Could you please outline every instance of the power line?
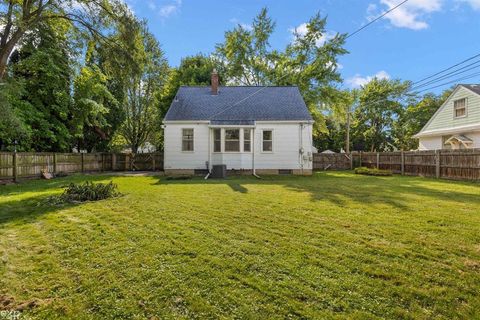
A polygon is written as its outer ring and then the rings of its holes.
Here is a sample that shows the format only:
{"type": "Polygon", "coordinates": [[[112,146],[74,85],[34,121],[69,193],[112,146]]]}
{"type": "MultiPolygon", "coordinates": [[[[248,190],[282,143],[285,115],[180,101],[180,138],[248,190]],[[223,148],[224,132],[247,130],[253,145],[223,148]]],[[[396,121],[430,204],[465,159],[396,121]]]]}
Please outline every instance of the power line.
{"type": "Polygon", "coordinates": [[[349,34],[348,35],[345,39],[347,39],[353,36],[369,26],[387,15],[391,12],[395,10],[410,0],[404,0],[404,1],[400,3],[394,7],[385,12],[362,27],[353,32],[349,34]]]}
{"type": "MultiPolygon", "coordinates": [[[[400,3],[392,8],[383,13],[382,14],[365,25],[350,33],[348,33],[344,40],[346,40],[361,32],[361,31],[365,29],[374,23],[387,15],[401,6],[408,2],[410,0],[405,0],[400,3]]],[[[236,106],[240,103],[252,97],[260,92],[264,90],[269,86],[267,85],[266,85],[241,100],[221,111],[211,116],[211,118],[215,117],[227,111],[236,106]]],[[[287,72],[287,73],[277,79],[277,81],[281,80],[288,76],[291,72],[287,72]]]]}
{"type": "Polygon", "coordinates": [[[412,84],[412,90],[416,90],[421,88],[435,83],[458,75],[480,67],[479,62],[480,64],[480,60],[477,61],[463,67],[436,78],[425,83],[415,86],[415,83],[412,84]]]}
{"type": "Polygon", "coordinates": [[[419,93],[430,90],[446,85],[454,83],[457,83],[458,81],[470,79],[475,77],[480,76],[480,72],[479,72],[465,76],[461,78],[459,78],[449,82],[443,83],[439,85],[422,90],[417,93],[419,93]]]}
{"type": "Polygon", "coordinates": [[[480,57],[480,53],[479,53],[456,64],[438,72],[430,76],[424,78],[420,80],[415,82],[415,84],[418,84],[424,81],[434,77],[452,69],[456,67],[474,59],[478,57],[480,57]]]}

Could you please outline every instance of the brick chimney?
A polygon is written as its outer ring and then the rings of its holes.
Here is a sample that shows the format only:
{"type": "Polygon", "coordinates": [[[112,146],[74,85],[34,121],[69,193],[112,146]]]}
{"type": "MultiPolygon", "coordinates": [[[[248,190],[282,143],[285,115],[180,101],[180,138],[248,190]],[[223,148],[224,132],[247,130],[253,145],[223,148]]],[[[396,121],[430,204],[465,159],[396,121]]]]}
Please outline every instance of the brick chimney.
{"type": "Polygon", "coordinates": [[[218,73],[216,69],[213,69],[211,76],[211,94],[214,95],[218,95],[219,77],[218,73]]]}

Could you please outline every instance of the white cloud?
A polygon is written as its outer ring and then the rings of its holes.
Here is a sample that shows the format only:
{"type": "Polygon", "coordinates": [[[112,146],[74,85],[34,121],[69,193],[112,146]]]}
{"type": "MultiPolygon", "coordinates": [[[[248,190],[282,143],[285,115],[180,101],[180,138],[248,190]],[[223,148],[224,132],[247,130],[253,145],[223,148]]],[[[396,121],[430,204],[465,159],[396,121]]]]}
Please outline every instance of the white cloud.
{"type": "Polygon", "coordinates": [[[474,10],[480,10],[480,0],[456,0],[459,2],[466,3],[470,5],[474,10]]]}
{"type": "MultiPolygon", "coordinates": [[[[428,14],[439,11],[442,9],[443,0],[411,0],[387,14],[384,18],[390,21],[393,26],[401,28],[406,28],[414,30],[421,30],[430,27],[426,21],[428,14]]],[[[380,0],[380,7],[375,4],[370,4],[367,9],[367,19],[371,21],[376,17],[388,10],[392,9],[399,4],[402,0],[380,0]]],[[[480,2],[480,0],[465,0],[463,1],[480,2]]]]}
{"type": "Polygon", "coordinates": [[[248,31],[249,31],[253,30],[253,26],[250,24],[241,22],[240,20],[236,18],[231,18],[233,19],[228,20],[232,23],[236,25],[239,25],[244,29],[248,31]]]}
{"type": "Polygon", "coordinates": [[[356,75],[346,80],[346,83],[352,88],[358,88],[367,84],[372,80],[375,78],[380,79],[390,79],[390,76],[386,71],[382,70],[371,76],[361,76],[360,74],[356,74],[356,75]]]}
{"type": "MultiPolygon", "coordinates": [[[[304,37],[307,33],[308,32],[307,23],[303,23],[298,26],[294,28],[290,28],[289,31],[292,34],[293,38],[291,39],[295,40],[295,34],[297,34],[300,38],[304,37]]],[[[325,42],[334,38],[336,34],[335,32],[328,31],[324,34],[323,34],[321,38],[317,40],[316,45],[320,48],[325,42]]]]}
{"type": "MultiPolygon", "coordinates": [[[[158,7],[158,12],[161,17],[166,18],[170,17],[171,15],[176,13],[179,11],[182,4],[182,0],[173,0],[173,1],[167,4],[158,7]]],[[[151,0],[148,4],[150,9],[154,10],[157,9],[157,5],[153,2],[151,0]]]]}

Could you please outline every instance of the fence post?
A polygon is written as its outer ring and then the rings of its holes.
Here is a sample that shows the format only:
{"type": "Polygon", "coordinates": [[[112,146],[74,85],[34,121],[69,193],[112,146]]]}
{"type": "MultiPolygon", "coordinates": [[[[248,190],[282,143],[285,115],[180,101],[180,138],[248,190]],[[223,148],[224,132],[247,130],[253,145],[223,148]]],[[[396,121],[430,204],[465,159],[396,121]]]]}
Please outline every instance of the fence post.
{"type": "Polygon", "coordinates": [[[17,154],[16,150],[13,154],[13,178],[14,182],[17,182],[18,175],[17,168],[17,154]]]}
{"type": "Polygon", "coordinates": [[[103,151],[101,154],[101,172],[104,172],[105,164],[105,159],[103,151]]]}
{"type": "Polygon", "coordinates": [[[152,171],[155,171],[156,167],[155,169],[156,166],[155,159],[155,153],[152,153],[152,171]]]}
{"type": "Polygon", "coordinates": [[[55,176],[57,172],[57,156],[55,152],[53,154],[53,172],[55,176]]]}
{"type": "Polygon", "coordinates": [[[436,178],[440,178],[441,171],[440,168],[440,152],[439,150],[435,150],[435,154],[436,170],[436,178]]]}
{"type": "Polygon", "coordinates": [[[353,170],[353,154],[354,153],[350,152],[350,169],[353,170]]]}
{"type": "Polygon", "coordinates": [[[404,175],[405,173],[405,155],[403,149],[401,152],[401,175],[404,175]]]}
{"type": "Polygon", "coordinates": [[[362,167],[362,151],[360,151],[359,160],[359,166],[362,167]]]}
{"type": "Polygon", "coordinates": [[[81,153],[81,172],[84,173],[84,153],[81,153]]]}
{"type": "Polygon", "coordinates": [[[115,171],[116,165],[116,154],[114,153],[112,153],[112,160],[111,158],[112,162],[112,171],[115,171]]]}
{"type": "Polygon", "coordinates": [[[378,153],[377,151],[376,158],[376,168],[379,169],[380,157],[379,151],[378,153]]]}

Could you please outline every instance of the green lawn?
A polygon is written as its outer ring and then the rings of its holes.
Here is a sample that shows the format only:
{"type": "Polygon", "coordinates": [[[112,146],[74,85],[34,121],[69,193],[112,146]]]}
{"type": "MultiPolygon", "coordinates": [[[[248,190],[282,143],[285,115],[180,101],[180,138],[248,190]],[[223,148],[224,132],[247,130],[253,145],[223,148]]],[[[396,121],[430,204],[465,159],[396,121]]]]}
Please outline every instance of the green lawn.
{"type": "Polygon", "coordinates": [[[77,176],[48,181],[30,181],[18,185],[0,186],[0,300],[11,309],[33,302],[21,312],[33,318],[118,319],[149,319],[208,318],[269,319],[273,318],[434,319],[480,318],[480,184],[444,181],[409,177],[369,177],[340,173],[318,173],[311,177],[272,177],[261,180],[249,177],[232,178],[222,181],[187,180],[167,181],[162,177],[77,176]],[[116,199],[60,207],[50,206],[44,198],[59,192],[67,182],[87,180],[104,181],[113,179],[124,196],[116,199]]]}

